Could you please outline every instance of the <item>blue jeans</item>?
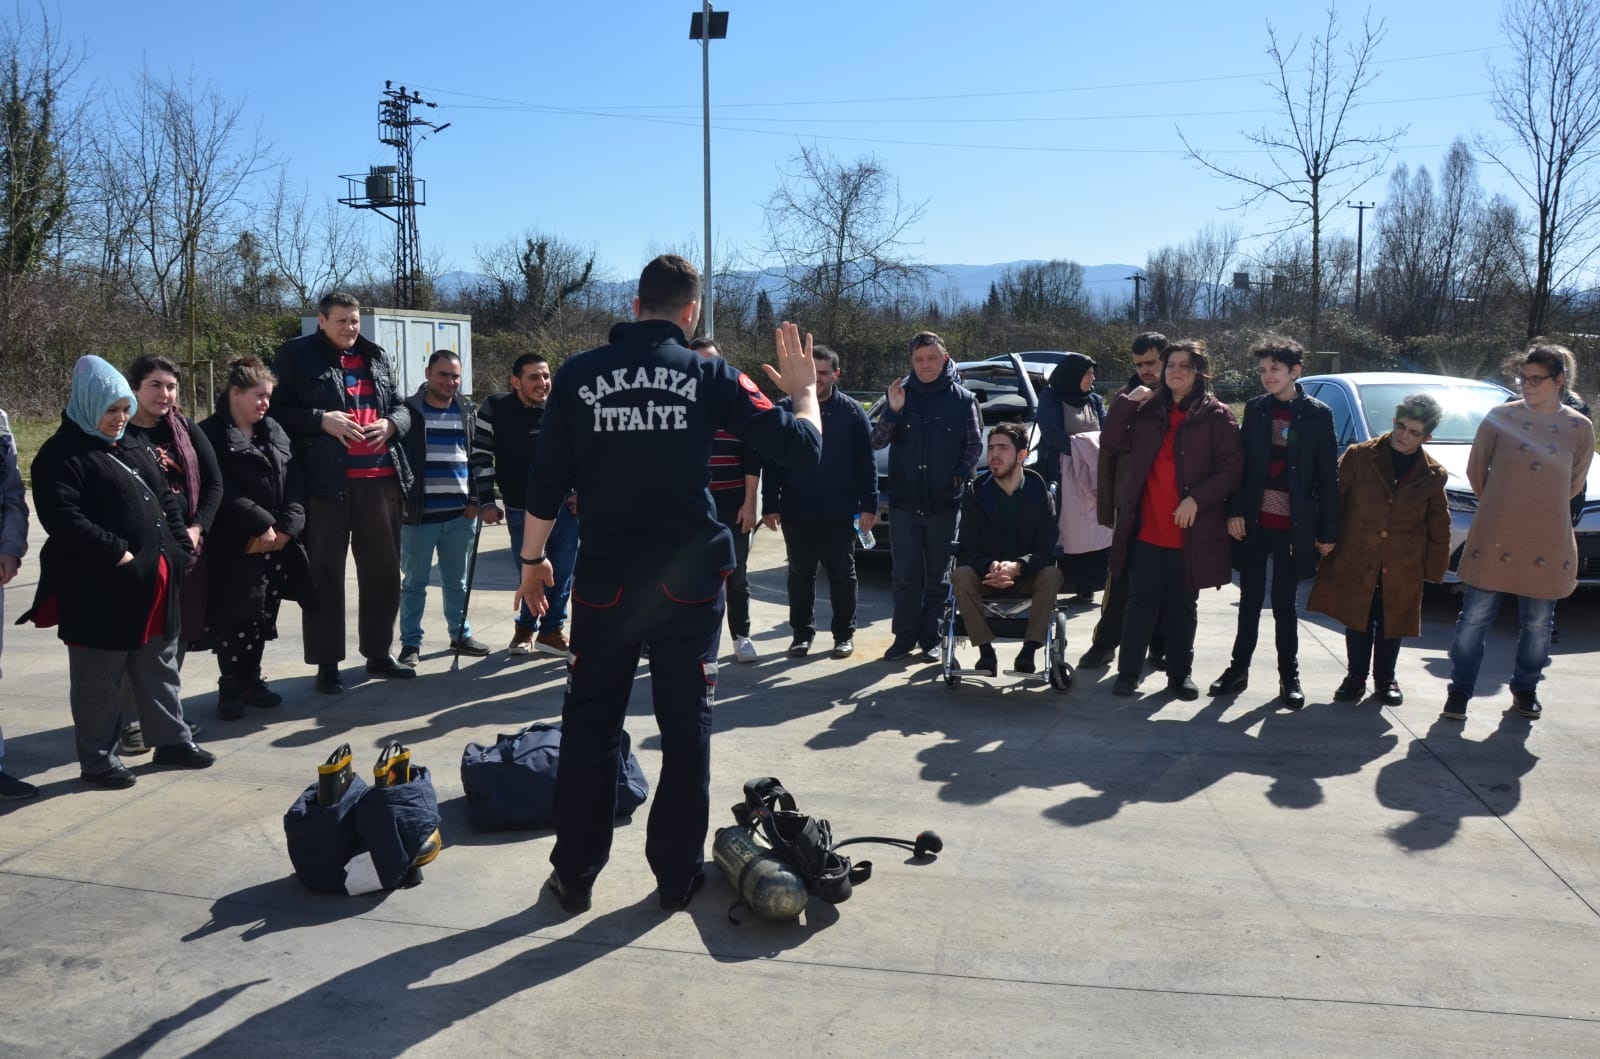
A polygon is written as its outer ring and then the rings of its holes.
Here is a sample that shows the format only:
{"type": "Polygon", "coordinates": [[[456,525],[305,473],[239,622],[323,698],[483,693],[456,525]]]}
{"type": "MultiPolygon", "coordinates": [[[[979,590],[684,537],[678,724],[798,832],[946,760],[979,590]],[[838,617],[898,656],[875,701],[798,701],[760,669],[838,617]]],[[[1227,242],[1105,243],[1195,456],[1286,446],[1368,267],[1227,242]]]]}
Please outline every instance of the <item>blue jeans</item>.
{"type": "Polygon", "coordinates": [[[444,522],[401,525],[401,573],[400,639],[402,647],[420,647],[423,641],[422,620],[434,556],[437,552],[447,629],[450,640],[465,639],[472,634],[465,612],[466,598],[466,567],[476,530],[476,520],[459,517],[444,522]]]}
{"type": "MultiPolygon", "coordinates": [[[[1499,611],[1504,593],[1482,590],[1467,584],[1449,653],[1452,669],[1449,692],[1470,698],[1473,694],[1482,661],[1487,634],[1499,611]]],[[[1533,692],[1548,665],[1555,601],[1517,596],[1519,627],[1513,673],[1510,683],[1511,690],[1533,692]]]]}
{"type": "MultiPolygon", "coordinates": [[[[578,520],[564,504],[559,511],[546,544],[546,553],[553,566],[554,585],[546,589],[547,610],[542,619],[536,619],[525,602],[514,622],[521,629],[537,629],[540,633],[559,632],[565,624],[578,545],[578,520]]],[[[522,564],[521,560],[526,512],[522,509],[506,509],[506,523],[510,534],[513,562],[520,581],[522,564]]]]}

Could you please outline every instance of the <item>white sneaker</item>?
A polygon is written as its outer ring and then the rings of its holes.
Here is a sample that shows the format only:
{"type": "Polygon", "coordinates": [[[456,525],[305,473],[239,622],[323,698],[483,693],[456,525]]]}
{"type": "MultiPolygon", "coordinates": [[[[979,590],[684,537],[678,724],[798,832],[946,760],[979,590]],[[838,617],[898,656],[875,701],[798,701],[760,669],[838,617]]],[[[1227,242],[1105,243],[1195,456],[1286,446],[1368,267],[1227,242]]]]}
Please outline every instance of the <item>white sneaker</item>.
{"type": "Polygon", "coordinates": [[[751,639],[747,636],[735,637],[735,657],[738,662],[745,663],[755,663],[758,659],[758,653],[751,639]]]}

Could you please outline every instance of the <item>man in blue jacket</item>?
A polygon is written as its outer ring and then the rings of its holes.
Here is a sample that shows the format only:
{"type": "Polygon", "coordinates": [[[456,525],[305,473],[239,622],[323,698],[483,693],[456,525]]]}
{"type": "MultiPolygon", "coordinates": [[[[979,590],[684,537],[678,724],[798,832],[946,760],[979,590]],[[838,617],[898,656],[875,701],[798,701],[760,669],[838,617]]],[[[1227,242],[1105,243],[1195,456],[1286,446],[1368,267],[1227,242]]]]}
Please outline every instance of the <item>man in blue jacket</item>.
{"type": "MultiPolygon", "coordinates": [[[[793,641],[787,652],[792,659],[808,655],[815,636],[815,586],[819,561],[828,575],[831,607],[832,659],[843,659],[852,656],[857,606],[857,581],[854,552],[857,539],[854,523],[858,515],[862,529],[870,532],[875,522],[878,500],[870,424],[862,405],[837,389],[840,374],[838,353],[820,344],[813,349],[817,381],[816,391],[822,420],[823,448],[818,467],[791,471],[779,466],[767,468],[763,480],[764,522],[770,530],[781,527],[788,555],[788,590],[793,641]]],[[[779,405],[792,411],[792,401],[786,397],[779,405]]]]}
{"type": "Polygon", "coordinates": [[[937,661],[938,619],[948,592],[948,566],[956,533],[960,500],[983,451],[983,436],[974,396],[962,386],[940,336],[928,330],[915,334],[910,343],[912,375],[889,383],[886,402],[872,436],[873,449],[889,448],[889,492],[894,638],[883,659],[901,661],[920,648],[923,661],[937,661]]]}
{"type": "Polygon", "coordinates": [[[988,437],[987,452],[989,473],[968,487],[962,501],[954,590],[967,637],[980,651],[974,671],[996,677],[999,665],[993,647],[994,636],[983,614],[983,598],[990,595],[1025,596],[1032,600],[1024,643],[1012,666],[1019,674],[1036,672],[1036,651],[1044,644],[1063,577],[1055,562],[1059,529],[1055,507],[1043,476],[1024,468],[1028,442],[1026,426],[1006,421],[995,426],[988,437]]]}
{"type": "Polygon", "coordinates": [[[708,489],[710,457],[716,430],[727,429],[755,448],[765,461],[799,469],[817,464],[822,448],[812,352],[791,323],[778,332],[779,371],[766,371],[793,401],[794,414],[776,407],[752,381],[719,357],[704,358],[684,345],[700,314],[700,276],[691,263],[676,255],[662,255],[647,264],[639,280],[634,322],[615,325],[607,345],[567,358],[555,376],[529,481],[521,596],[541,612],[553,573],[544,549],[557,512],[571,489],[581,497],[582,536],[573,588],[572,649],[555,798],[556,838],[548,887],[569,913],[589,909],[593,882],[609,858],[616,809],[622,728],[642,646],[649,644],[655,714],[660,733],[662,769],[649,814],[646,853],[664,910],[684,909],[703,883],[704,844],[709,824],[709,745],[725,578],[735,563],[732,536],[719,521],[708,489]]]}

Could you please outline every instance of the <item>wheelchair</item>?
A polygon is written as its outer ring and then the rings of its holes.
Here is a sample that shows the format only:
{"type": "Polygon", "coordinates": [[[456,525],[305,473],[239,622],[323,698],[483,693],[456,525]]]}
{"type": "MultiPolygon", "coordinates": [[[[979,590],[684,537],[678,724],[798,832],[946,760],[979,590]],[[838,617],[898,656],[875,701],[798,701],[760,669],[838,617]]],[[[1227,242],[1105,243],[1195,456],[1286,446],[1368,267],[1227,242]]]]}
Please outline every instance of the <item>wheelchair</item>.
{"type": "MultiPolygon", "coordinates": [[[[955,688],[961,683],[962,671],[957,667],[955,653],[957,641],[966,639],[965,626],[960,614],[954,591],[954,574],[956,563],[952,557],[949,568],[950,583],[939,621],[941,674],[946,687],[955,688]]],[[[1047,627],[1044,648],[1044,670],[1051,688],[1061,694],[1071,689],[1076,673],[1067,660],[1067,616],[1058,604],[1047,627]]],[[[1023,641],[1031,611],[1031,599],[1024,597],[997,595],[984,597],[984,616],[997,641],[1007,639],[1023,641]]]]}

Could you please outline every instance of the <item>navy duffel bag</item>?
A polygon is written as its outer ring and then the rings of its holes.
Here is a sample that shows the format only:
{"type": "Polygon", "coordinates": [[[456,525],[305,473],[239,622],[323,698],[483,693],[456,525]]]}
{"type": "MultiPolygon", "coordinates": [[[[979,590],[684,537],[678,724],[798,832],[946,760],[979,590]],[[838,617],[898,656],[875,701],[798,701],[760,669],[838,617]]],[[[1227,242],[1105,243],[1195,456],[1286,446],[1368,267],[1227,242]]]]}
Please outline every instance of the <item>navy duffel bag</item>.
{"type": "MultiPolygon", "coordinates": [[[[500,734],[491,746],[469,743],[462,754],[461,779],[469,811],[469,824],[478,831],[546,829],[554,826],[554,798],[561,737],[560,725],[535,723],[514,734],[500,734]]],[[[632,750],[628,732],[622,732],[622,763],[618,776],[617,817],[627,818],[648,798],[649,784],[632,750]]]]}

